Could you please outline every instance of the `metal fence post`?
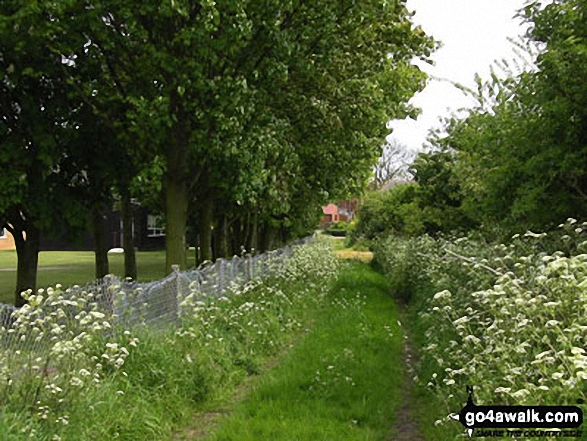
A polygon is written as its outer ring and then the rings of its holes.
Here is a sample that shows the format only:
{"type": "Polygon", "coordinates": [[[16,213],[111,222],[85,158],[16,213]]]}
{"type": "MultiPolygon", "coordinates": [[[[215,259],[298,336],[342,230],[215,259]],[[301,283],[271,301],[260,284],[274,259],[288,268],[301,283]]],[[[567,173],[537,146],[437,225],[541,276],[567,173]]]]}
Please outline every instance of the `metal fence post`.
{"type": "Polygon", "coordinates": [[[217,276],[218,283],[217,290],[218,296],[222,296],[223,293],[225,288],[225,281],[224,266],[225,262],[223,258],[218,258],[215,265],[215,269],[217,276]]]}
{"type": "Polygon", "coordinates": [[[179,322],[180,313],[179,308],[180,310],[180,303],[179,299],[182,294],[181,292],[180,279],[180,270],[179,265],[172,265],[171,267],[173,272],[174,280],[173,282],[175,286],[172,292],[175,292],[174,298],[171,300],[172,310],[172,316],[175,321],[179,322]]]}

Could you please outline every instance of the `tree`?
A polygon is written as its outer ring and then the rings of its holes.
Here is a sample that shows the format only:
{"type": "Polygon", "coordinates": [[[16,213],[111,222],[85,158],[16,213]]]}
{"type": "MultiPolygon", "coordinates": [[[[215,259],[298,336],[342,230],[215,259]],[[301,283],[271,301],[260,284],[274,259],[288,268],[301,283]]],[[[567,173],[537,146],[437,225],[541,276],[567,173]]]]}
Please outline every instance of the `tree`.
{"type": "MultiPolygon", "coordinates": [[[[251,243],[261,229],[266,244],[278,229],[282,236],[307,228],[312,210],[303,205],[308,202],[317,204],[362,187],[377,157],[386,120],[415,113],[407,102],[424,84],[425,75],[411,63],[413,57],[427,57],[435,45],[420,29],[413,27],[403,2],[306,1],[280,2],[275,0],[221,2],[145,2],[129,5],[114,1],[92,2],[71,1],[13,5],[5,11],[12,28],[33,30],[28,41],[46,51],[47,79],[62,82],[69,112],[83,107],[104,125],[139,172],[155,160],[160,160],[166,229],[166,263],[168,272],[173,263],[185,268],[186,228],[190,204],[199,204],[197,228],[203,238],[205,254],[209,257],[211,225],[220,223],[224,232],[235,218],[246,216],[251,243]]],[[[132,178],[111,182],[121,192],[132,178]]]]}
{"type": "Polygon", "coordinates": [[[411,166],[411,170],[418,185],[418,204],[422,212],[421,218],[426,232],[432,236],[442,232],[446,233],[471,229],[478,225],[468,216],[463,207],[465,196],[462,185],[456,170],[457,163],[455,151],[435,151],[428,153],[420,153],[411,166]]]}
{"type": "Polygon", "coordinates": [[[425,233],[423,213],[418,201],[419,187],[416,182],[397,184],[390,189],[383,191],[374,191],[367,193],[358,211],[358,223],[353,233],[354,238],[362,237],[371,240],[386,236],[390,234],[399,235],[419,235],[425,233]]]}
{"type": "Polygon", "coordinates": [[[358,212],[359,221],[353,233],[354,238],[362,237],[372,239],[391,234],[397,235],[414,236],[424,234],[435,235],[471,229],[476,226],[475,222],[467,216],[462,206],[464,195],[456,171],[456,158],[454,152],[439,151],[430,153],[421,153],[414,161],[410,169],[415,179],[411,182],[399,183],[388,189],[368,192],[358,212]]]}
{"type": "Polygon", "coordinates": [[[586,7],[583,2],[572,0],[562,0],[553,2],[532,2],[521,13],[532,25],[529,35],[532,40],[544,47],[536,61],[537,70],[504,80],[493,78],[483,86],[493,100],[491,106],[478,106],[465,120],[453,120],[448,127],[449,137],[436,143],[457,151],[457,169],[466,195],[464,205],[470,216],[484,223],[500,223],[512,228],[547,228],[561,222],[568,217],[584,217],[587,213],[587,114],[586,110],[587,94],[584,85],[587,78],[587,48],[585,20],[586,7]]]}
{"type": "Polygon", "coordinates": [[[393,179],[407,179],[412,177],[409,171],[409,166],[417,156],[404,145],[395,139],[384,144],[380,158],[374,169],[374,180],[373,182],[375,189],[381,188],[387,182],[393,179]]]}
{"type": "Polygon", "coordinates": [[[35,290],[39,244],[42,232],[50,231],[65,222],[72,229],[81,229],[86,219],[79,192],[79,185],[84,179],[83,172],[72,167],[71,158],[67,147],[81,137],[76,115],[83,103],[69,99],[67,78],[61,67],[62,59],[54,56],[36,32],[35,21],[26,16],[15,19],[20,6],[12,2],[4,2],[0,8],[0,37],[3,43],[0,49],[0,104],[2,119],[0,130],[0,162],[3,168],[0,196],[0,222],[15,238],[18,260],[15,302],[18,307],[24,303],[20,293],[28,289],[35,290]]]}
{"type": "MultiPolygon", "coordinates": [[[[134,25],[133,34],[144,37],[133,48],[149,67],[148,72],[174,72],[160,76],[155,90],[151,86],[152,75],[131,82],[150,87],[144,94],[153,98],[132,97],[134,128],[149,125],[148,140],[165,140],[155,145],[166,164],[165,185],[168,265],[176,255],[183,261],[186,209],[191,188],[204,214],[199,223],[205,249],[209,249],[209,233],[217,198],[239,199],[228,188],[227,170],[242,183],[253,183],[253,190],[248,192],[254,213],[276,211],[266,222],[288,218],[286,198],[275,210],[265,208],[286,187],[290,193],[306,186],[295,182],[310,178],[309,192],[334,195],[362,185],[376,155],[376,146],[384,132],[383,123],[391,117],[400,117],[412,111],[404,104],[423,84],[424,75],[409,63],[414,55],[425,55],[433,45],[423,33],[413,30],[404,5],[383,7],[378,3],[347,4],[342,10],[339,3],[325,1],[311,6],[303,2],[285,6],[280,3],[215,5],[208,11],[200,8],[159,10],[160,14],[153,18],[152,7],[136,10],[120,9],[110,17],[112,28],[134,25]],[[282,151],[293,151],[287,164],[301,171],[298,177],[279,169],[276,176],[267,175],[259,165],[271,165],[252,159],[257,154],[270,158],[275,155],[260,144],[271,145],[282,151]],[[260,125],[268,123],[285,131],[285,138],[274,129],[260,130],[260,125]],[[256,186],[256,174],[265,175],[266,188],[256,186]],[[253,201],[264,201],[263,208],[253,201]],[[235,170],[234,164],[246,166],[235,170]],[[267,191],[270,198],[260,198],[267,191]],[[143,46],[150,49],[142,55],[143,46]]],[[[131,63],[127,68],[116,66],[129,76],[142,75],[131,63]]]]}

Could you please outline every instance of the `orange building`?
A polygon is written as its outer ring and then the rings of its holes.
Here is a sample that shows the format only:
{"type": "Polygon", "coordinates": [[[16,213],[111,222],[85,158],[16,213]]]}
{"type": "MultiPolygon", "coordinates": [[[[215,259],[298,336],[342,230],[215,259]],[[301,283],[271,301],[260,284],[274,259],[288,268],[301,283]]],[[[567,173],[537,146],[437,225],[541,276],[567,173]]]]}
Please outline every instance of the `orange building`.
{"type": "Polygon", "coordinates": [[[14,238],[11,233],[9,233],[5,228],[1,228],[3,229],[0,229],[0,250],[13,250],[16,248],[14,238]]]}
{"type": "Polygon", "coordinates": [[[321,227],[323,228],[329,225],[330,223],[339,221],[339,214],[338,207],[334,204],[331,203],[326,206],[323,206],[322,209],[324,215],[320,223],[321,227]]]}

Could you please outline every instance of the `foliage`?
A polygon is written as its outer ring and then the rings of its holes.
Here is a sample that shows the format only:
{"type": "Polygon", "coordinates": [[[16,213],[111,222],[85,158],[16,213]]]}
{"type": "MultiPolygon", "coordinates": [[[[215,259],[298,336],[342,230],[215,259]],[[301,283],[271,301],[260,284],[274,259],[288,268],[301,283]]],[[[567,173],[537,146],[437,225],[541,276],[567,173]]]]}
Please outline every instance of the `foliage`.
{"type": "Polygon", "coordinates": [[[421,216],[421,211],[417,202],[418,185],[414,183],[408,183],[398,185],[389,190],[368,193],[359,207],[357,215],[358,223],[352,233],[354,237],[364,237],[368,239],[373,239],[392,231],[401,234],[420,234],[424,232],[424,227],[421,216]]]}
{"type": "Polygon", "coordinates": [[[587,226],[571,219],[556,231],[540,234],[529,231],[522,235],[516,234],[505,244],[486,243],[480,236],[433,240],[427,237],[406,239],[389,238],[378,245],[377,258],[397,289],[407,288],[412,295],[413,316],[422,354],[418,378],[422,403],[433,403],[423,406],[423,427],[429,427],[432,439],[457,439],[463,429],[446,416],[458,411],[466,401],[465,385],[475,385],[476,404],[545,405],[554,403],[573,405],[578,398],[586,399],[587,361],[585,354],[585,328],[587,324],[583,311],[586,305],[585,288],[587,284],[585,257],[587,226]]]}
{"type": "Polygon", "coordinates": [[[348,223],[344,221],[340,221],[338,222],[334,222],[329,225],[328,226],[325,231],[326,233],[331,235],[334,236],[342,237],[347,235],[347,232],[349,228],[349,223],[348,223]]]}
{"type": "Polygon", "coordinates": [[[0,374],[2,378],[0,390],[2,436],[7,438],[48,440],[139,439],[157,439],[169,435],[177,425],[186,421],[197,406],[231,393],[236,385],[245,375],[258,373],[262,359],[278,351],[289,337],[303,328],[323,302],[338,265],[325,243],[318,243],[298,248],[286,267],[274,269],[271,277],[263,283],[255,281],[241,287],[233,286],[231,292],[220,298],[203,298],[195,291],[182,301],[181,326],[177,329],[124,329],[113,311],[125,295],[121,293],[110,310],[102,308],[102,300],[89,292],[74,296],[58,287],[28,297],[29,304],[15,314],[15,326],[1,332],[2,339],[11,338],[13,343],[2,347],[0,374]],[[38,347],[43,341],[47,352],[39,352],[38,347]],[[14,343],[22,340],[20,350],[14,343]]]}
{"type": "MultiPolygon", "coordinates": [[[[242,230],[279,230],[284,239],[313,227],[316,209],[325,200],[342,195],[363,185],[376,158],[387,120],[417,113],[407,102],[424,85],[425,75],[411,62],[414,57],[427,58],[435,45],[421,29],[413,27],[404,2],[300,1],[167,2],[147,1],[135,6],[113,1],[85,2],[75,0],[38,3],[5,2],[0,32],[7,49],[2,51],[5,85],[18,84],[25,76],[33,87],[13,87],[14,100],[22,104],[3,107],[5,116],[30,101],[33,114],[21,113],[22,126],[35,126],[37,113],[49,120],[42,137],[52,143],[54,135],[66,124],[79,149],[77,158],[87,179],[100,184],[93,187],[98,194],[110,185],[124,194],[132,180],[148,182],[153,191],[162,190],[163,198],[143,194],[146,204],[161,204],[165,212],[168,271],[173,263],[185,267],[186,229],[190,210],[198,217],[193,226],[203,238],[205,258],[210,258],[210,230],[213,225],[224,224],[215,230],[225,235],[234,223],[248,224],[242,230]],[[84,143],[97,133],[108,133],[103,146],[133,166],[120,170],[104,161],[90,161],[84,143]],[[59,99],[58,116],[38,109],[55,94],[59,99]]],[[[64,146],[58,145],[55,153],[61,158],[64,146]]],[[[19,139],[19,151],[28,144],[19,139]]]]}
{"type": "Polygon", "coordinates": [[[419,184],[418,203],[422,211],[422,215],[426,233],[433,235],[441,231],[445,233],[470,230],[477,225],[465,211],[463,205],[465,194],[460,178],[456,171],[456,159],[454,153],[447,151],[435,151],[430,153],[422,153],[417,156],[411,166],[415,181],[419,184]]]}
{"type": "Polygon", "coordinates": [[[391,234],[386,237],[375,241],[373,245],[374,255],[373,265],[387,277],[391,292],[405,303],[417,303],[421,297],[426,295],[429,283],[424,267],[426,264],[421,257],[422,251],[430,249],[434,250],[436,246],[435,241],[428,236],[408,237],[402,237],[391,234]]]}
{"type": "Polygon", "coordinates": [[[536,60],[536,70],[501,80],[494,75],[486,84],[479,80],[479,89],[474,95],[480,104],[465,119],[449,121],[448,137],[435,141],[437,146],[456,152],[455,171],[463,190],[463,205],[468,216],[484,224],[501,223],[512,231],[521,225],[525,228],[551,228],[570,216],[583,217],[587,214],[586,193],[587,96],[584,86],[587,79],[587,31],[585,27],[586,4],[577,0],[565,0],[553,2],[534,1],[528,4],[521,14],[531,25],[529,35],[532,42],[542,48],[536,60]]]}
{"type": "Polygon", "coordinates": [[[389,189],[368,193],[358,211],[358,223],[350,234],[353,240],[362,238],[370,240],[391,234],[413,236],[424,234],[436,235],[443,233],[471,230],[476,224],[463,208],[464,193],[456,171],[455,154],[445,151],[422,153],[416,157],[410,168],[414,176],[414,182],[398,183],[389,189]]]}

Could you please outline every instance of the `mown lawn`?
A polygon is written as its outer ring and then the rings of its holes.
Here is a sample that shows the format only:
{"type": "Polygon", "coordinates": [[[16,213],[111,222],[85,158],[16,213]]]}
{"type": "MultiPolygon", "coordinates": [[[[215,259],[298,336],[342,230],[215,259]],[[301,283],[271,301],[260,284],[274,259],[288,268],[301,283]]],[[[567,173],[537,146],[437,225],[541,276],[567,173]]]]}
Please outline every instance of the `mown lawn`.
{"type": "MultiPolygon", "coordinates": [[[[76,284],[84,284],[95,279],[94,253],[90,251],[44,251],[39,254],[39,266],[37,280],[37,287],[43,288],[59,283],[66,287],[76,284]]],[[[16,279],[16,268],[17,262],[16,251],[0,251],[0,303],[13,304],[16,279]]],[[[137,253],[138,281],[148,281],[160,279],[165,276],[165,251],[143,251],[137,253]]],[[[123,277],[124,271],[124,259],[123,254],[109,254],[110,273],[123,277]]],[[[192,250],[188,254],[188,265],[194,266],[194,254],[192,250]]]]}
{"type": "Polygon", "coordinates": [[[331,294],[329,305],[321,314],[315,325],[304,339],[292,349],[284,361],[262,379],[249,397],[239,404],[208,439],[213,440],[381,440],[388,439],[401,398],[402,378],[402,331],[397,321],[398,311],[388,292],[386,281],[366,264],[355,261],[343,270],[339,280],[331,294]]]}

